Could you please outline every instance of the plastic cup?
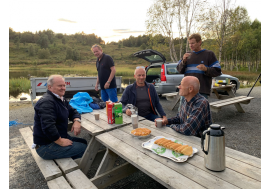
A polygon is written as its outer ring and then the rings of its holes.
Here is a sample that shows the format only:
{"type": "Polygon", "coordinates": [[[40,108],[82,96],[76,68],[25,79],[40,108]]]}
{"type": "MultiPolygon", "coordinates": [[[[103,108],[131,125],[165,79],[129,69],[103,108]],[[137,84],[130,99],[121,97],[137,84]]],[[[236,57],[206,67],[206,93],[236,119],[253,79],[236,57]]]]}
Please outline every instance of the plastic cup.
{"type": "Polygon", "coordinates": [[[161,128],[162,126],[162,121],[164,121],[160,118],[161,119],[156,119],[157,127],[157,128],[161,128]]]}
{"type": "Polygon", "coordinates": [[[138,127],[138,116],[136,115],[131,115],[132,123],[133,129],[139,128],[138,127]]]}
{"type": "Polygon", "coordinates": [[[100,114],[99,113],[95,113],[94,116],[95,116],[95,120],[99,120],[99,116],[100,114]]]}

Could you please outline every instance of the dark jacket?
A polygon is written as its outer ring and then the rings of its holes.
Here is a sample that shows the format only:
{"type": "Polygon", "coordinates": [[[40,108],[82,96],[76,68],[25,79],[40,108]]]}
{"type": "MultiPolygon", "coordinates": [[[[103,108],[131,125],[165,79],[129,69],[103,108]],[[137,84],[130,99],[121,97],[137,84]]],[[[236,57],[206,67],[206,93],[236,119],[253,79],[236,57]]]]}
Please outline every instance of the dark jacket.
{"type": "Polygon", "coordinates": [[[65,99],[63,101],[55,96],[51,91],[47,90],[47,92],[39,99],[34,108],[35,109],[33,134],[34,144],[43,145],[51,143],[59,139],[59,137],[63,138],[67,138],[68,117],[71,122],[76,118],[81,118],[80,114],[71,106],[69,104],[65,99]]]}
{"type": "MultiPolygon", "coordinates": [[[[157,115],[156,109],[157,110],[161,117],[166,115],[160,103],[159,102],[159,98],[157,93],[153,85],[146,82],[145,81],[146,88],[148,93],[152,111],[153,111],[153,113],[157,115]]],[[[128,109],[124,107],[128,104],[136,105],[136,96],[137,98],[136,85],[137,87],[136,80],[134,83],[126,87],[120,100],[123,106],[123,111],[125,114],[126,109],[128,109]]]]}

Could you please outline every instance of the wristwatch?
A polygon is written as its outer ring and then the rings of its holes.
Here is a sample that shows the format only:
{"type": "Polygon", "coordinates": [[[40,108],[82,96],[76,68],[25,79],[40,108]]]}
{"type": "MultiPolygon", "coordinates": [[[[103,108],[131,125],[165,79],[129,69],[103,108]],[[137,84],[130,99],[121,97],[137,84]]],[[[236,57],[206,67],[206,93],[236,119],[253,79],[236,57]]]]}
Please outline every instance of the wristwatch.
{"type": "Polygon", "coordinates": [[[77,121],[80,123],[81,123],[81,120],[80,119],[76,119],[75,121],[74,119],[74,122],[77,121]]]}
{"type": "Polygon", "coordinates": [[[111,84],[110,83],[112,82],[107,81],[107,83],[111,84]]]}

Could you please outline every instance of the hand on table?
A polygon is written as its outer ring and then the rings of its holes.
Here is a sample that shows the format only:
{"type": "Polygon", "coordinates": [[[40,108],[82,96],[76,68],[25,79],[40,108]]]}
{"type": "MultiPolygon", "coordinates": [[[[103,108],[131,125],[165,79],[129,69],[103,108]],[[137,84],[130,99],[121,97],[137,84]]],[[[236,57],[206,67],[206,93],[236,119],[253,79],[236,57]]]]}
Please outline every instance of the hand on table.
{"type": "Polygon", "coordinates": [[[131,116],[132,114],[133,113],[129,110],[131,109],[127,109],[126,111],[126,115],[131,116]]]}

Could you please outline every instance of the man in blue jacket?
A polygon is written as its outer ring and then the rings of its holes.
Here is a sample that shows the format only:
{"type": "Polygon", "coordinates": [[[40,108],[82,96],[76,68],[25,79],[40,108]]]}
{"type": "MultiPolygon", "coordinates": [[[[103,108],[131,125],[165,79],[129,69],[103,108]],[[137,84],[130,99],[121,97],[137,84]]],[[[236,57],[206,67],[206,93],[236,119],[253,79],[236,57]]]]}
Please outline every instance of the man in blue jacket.
{"type": "Polygon", "coordinates": [[[145,117],[147,119],[153,122],[156,118],[160,118],[158,114],[157,115],[157,111],[163,119],[163,120],[167,120],[166,115],[160,103],[159,102],[159,98],[153,85],[148,83],[145,81],[146,77],[146,74],[144,66],[140,66],[135,69],[134,76],[136,80],[133,84],[127,86],[120,100],[124,107],[123,110],[123,112],[130,116],[132,114],[130,110],[126,107],[125,107],[127,104],[131,104],[137,107],[139,116],[145,117]]]}
{"type": "Polygon", "coordinates": [[[35,111],[34,119],[33,136],[34,143],[33,148],[35,148],[37,153],[41,158],[49,160],[53,159],[66,158],[70,157],[74,159],[80,158],[82,157],[87,146],[87,140],[75,137],[71,137],[67,132],[68,123],[68,119],[74,122],[71,130],[76,136],[80,133],[81,129],[80,120],[81,117],[77,110],[73,108],[69,104],[63,97],[66,89],[65,82],[64,78],[60,75],[53,75],[48,78],[47,82],[47,86],[48,90],[39,100],[34,107],[35,111]]]}

